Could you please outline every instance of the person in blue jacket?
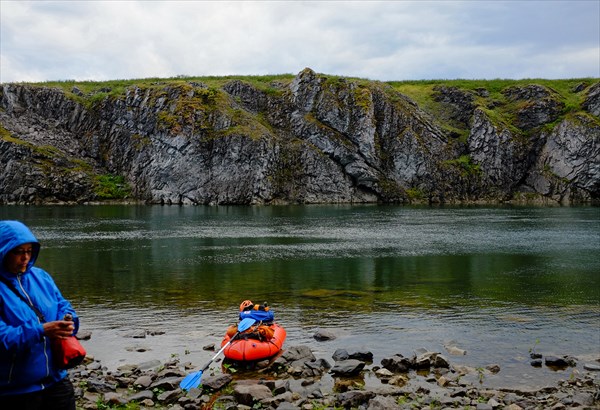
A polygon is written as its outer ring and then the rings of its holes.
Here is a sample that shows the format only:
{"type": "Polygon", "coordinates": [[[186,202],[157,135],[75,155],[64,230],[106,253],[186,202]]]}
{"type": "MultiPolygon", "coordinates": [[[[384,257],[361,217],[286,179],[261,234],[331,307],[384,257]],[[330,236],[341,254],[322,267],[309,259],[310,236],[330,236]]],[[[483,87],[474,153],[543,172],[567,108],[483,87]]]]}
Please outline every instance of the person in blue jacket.
{"type": "Polygon", "coordinates": [[[76,410],[73,385],[67,376],[67,371],[54,366],[50,340],[56,338],[64,338],[76,333],[79,321],[75,312],[70,303],[64,299],[50,275],[42,269],[34,266],[40,250],[40,244],[29,228],[19,221],[0,221],[0,409],[55,410],[76,410]],[[36,307],[43,316],[45,322],[34,312],[29,303],[36,307]],[[7,280],[26,300],[19,297],[7,284],[7,280]]]}

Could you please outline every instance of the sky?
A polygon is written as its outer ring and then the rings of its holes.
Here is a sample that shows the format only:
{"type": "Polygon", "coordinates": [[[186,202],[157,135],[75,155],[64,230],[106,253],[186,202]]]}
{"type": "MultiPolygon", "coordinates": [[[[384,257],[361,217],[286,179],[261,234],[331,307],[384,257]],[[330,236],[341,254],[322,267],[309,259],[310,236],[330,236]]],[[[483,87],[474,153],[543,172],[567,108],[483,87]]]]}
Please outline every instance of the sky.
{"type": "Polygon", "coordinates": [[[499,79],[600,77],[600,0],[563,0],[379,1],[198,1],[118,0],[54,1],[0,0],[0,82],[36,82],[65,80],[98,81],[185,76],[265,75],[296,74],[307,67],[318,73],[385,81],[440,79],[499,79]]]}

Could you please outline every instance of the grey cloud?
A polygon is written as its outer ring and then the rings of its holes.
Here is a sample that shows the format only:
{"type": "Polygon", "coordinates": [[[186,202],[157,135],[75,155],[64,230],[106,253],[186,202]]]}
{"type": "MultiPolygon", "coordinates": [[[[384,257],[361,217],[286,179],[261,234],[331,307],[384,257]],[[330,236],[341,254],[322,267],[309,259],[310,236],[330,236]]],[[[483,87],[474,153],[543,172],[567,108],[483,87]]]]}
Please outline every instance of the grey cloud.
{"type": "Polygon", "coordinates": [[[295,73],[307,66],[324,73],[384,80],[443,78],[520,78],[524,75],[550,78],[600,76],[600,1],[389,1],[249,2],[171,1],[86,2],[54,1],[1,1],[1,52],[0,82],[69,79],[89,79],[98,80],[183,75],[249,75],[295,73]],[[551,64],[552,58],[559,62],[569,58],[572,64],[551,64]]]}

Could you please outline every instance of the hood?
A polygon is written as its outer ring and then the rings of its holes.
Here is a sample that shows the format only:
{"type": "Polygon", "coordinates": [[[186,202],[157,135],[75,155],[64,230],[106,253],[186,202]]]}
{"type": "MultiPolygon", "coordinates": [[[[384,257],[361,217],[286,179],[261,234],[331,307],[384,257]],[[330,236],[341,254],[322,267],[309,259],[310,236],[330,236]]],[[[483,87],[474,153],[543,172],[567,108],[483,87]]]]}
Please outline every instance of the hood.
{"type": "Polygon", "coordinates": [[[29,228],[21,222],[17,221],[0,221],[0,261],[2,261],[0,268],[0,272],[5,275],[9,274],[4,267],[4,259],[8,252],[21,245],[28,243],[32,243],[33,247],[33,251],[31,259],[28,266],[27,271],[34,265],[39,253],[40,245],[36,238],[29,228]]]}

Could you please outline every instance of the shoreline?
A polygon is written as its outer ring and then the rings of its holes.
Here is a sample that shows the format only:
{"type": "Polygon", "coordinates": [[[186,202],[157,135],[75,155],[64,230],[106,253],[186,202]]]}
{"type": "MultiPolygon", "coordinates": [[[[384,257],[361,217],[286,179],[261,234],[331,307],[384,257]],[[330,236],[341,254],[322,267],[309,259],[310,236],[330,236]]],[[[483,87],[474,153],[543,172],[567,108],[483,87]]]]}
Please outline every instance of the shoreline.
{"type": "Polygon", "coordinates": [[[178,356],[166,361],[154,360],[139,364],[125,364],[112,371],[90,355],[84,363],[69,372],[78,396],[78,409],[93,409],[126,406],[143,409],[251,409],[255,408],[280,410],[355,409],[421,409],[466,408],[481,410],[508,409],[600,409],[600,357],[581,371],[574,369],[566,380],[539,388],[493,388],[485,385],[485,376],[501,370],[493,366],[470,368],[454,364],[443,355],[435,352],[419,352],[412,357],[397,355],[383,359],[380,364],[372,362],[372,352],[349,352],[343,349],[336,350],[331,360],[317,359],[308,346],[288,346],[274,359],[241,364],[217,358],[202,375],[201,386],[185,392],[178,385],[186,375],[199,370],[198,366],[189,362],[181,362],[178,356]],[[374,378],[381,382],[379,386],[372,386],[364,380],[374,378]]]}

